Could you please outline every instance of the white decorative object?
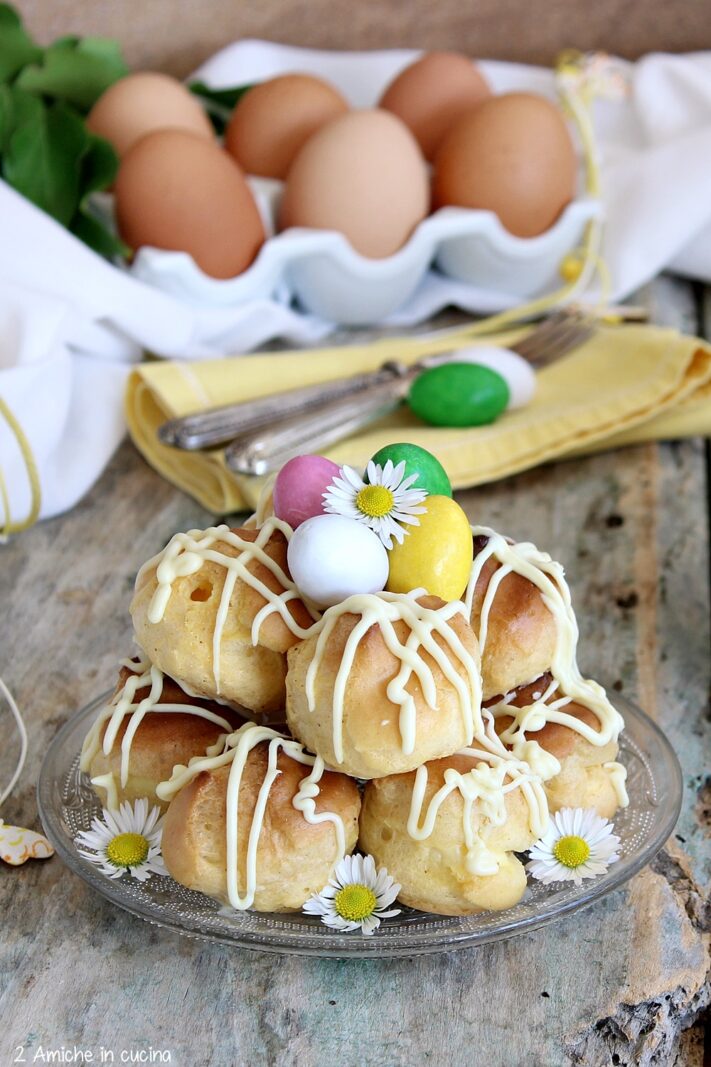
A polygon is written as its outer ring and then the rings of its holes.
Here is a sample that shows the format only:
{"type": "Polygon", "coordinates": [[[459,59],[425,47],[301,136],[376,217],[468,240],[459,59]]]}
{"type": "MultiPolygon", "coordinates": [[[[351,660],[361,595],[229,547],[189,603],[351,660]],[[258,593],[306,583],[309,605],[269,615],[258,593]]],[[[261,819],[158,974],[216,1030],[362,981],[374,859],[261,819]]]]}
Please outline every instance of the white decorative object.
{"type": "Polygon", "coordinates": [[[530,403],[535,394],[537,385],[536,374],[533,365],[516,352],[499,346],[482,344],[468,348],[457,349],[453,356],[456,362],[465,362],[486,367],[498,373],[506,382],[509,389],[509,399],[507,411],[523,407],[530,403]]]}
{"type": "Polygon", "coordinates": [[[387,582],[389,564],[387,552],[379,538],[372,530],[354,519],[334,514],[325,514],[309,518],[295,530],[289,542],[287,557],[290,573],[300,592],[315,604],[324,607],[339,604],[349,597],[380,592],[387,582]]]}
{"type": "Polygon", "coordinates": [[[236,307],[256,300],[294,297],[307,312],[343,325],[365,325],[383,321],[410,299],[435,262],[443,274],[481,290],[488,290],[496,309],[552,291],[562,285],[559,270],[563,257],[581,242],[586,224],[601,213],[599,202],[585,197],[570,203],[551,230],[535,238],[519,238],[508,233],[492,212],[445,207],[423,221],[400,251],[385,259],[369,259],[356,252],[341,233],[293,228],[267,240],[250,269],[232,279],[221,280],[207,277],[188,254],[143,247],[137,255],[130,270],[136,278],[180,298],[213,307],[236,307]]]}

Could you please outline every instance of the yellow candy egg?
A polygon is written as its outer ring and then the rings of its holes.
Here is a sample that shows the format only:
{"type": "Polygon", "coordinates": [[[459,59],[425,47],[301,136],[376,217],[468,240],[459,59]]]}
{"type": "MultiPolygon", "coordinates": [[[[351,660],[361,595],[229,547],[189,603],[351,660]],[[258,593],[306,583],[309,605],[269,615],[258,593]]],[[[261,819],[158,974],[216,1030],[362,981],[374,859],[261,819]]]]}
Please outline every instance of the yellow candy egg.
{"type": "Polygon", "coordinates": [[[432,495],[425,500],[426,513],[419,516],[419,526],[410,526],[402,544],[395,543],[389,554],[389,576],[386,588],[389,592],[405,593],[421,587],[446,601],[460,599],[466,588],[472,565],[472,534],[468,518],[460,506],[451,497],[432,495]]]}

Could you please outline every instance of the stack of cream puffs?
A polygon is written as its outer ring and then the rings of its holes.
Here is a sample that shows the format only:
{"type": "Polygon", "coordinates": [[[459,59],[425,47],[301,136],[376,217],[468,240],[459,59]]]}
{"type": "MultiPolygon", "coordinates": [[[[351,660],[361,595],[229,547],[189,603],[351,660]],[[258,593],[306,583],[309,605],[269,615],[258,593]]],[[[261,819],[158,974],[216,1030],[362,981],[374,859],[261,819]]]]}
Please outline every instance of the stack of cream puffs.
{"type": "Polygon", "coordinates": [[[401,885],[400,902],[445,916],[511,907],[526,891],[526,873],[519,855],[545,832],[550,812],[564,806],[593,808],[607,818],[625,801],[624,770],[616,760],[622,720],[599,685],[582,677],[576,662],[577,628],[562,567],[530,543],[516,543],[485,527],[473,527],[470,577],[458,600],[444,600],[419,587],[408,592],[359,592],[331,605],[318,604],[296,585],[289,570],[288,549],[294,529],[271,512],[270,499],[242,529],[221,526],[178,534],[139,571],[130,610],[140,654],[123,662],[116,691],[86,737],[81,766],[108,807],[143,796],[166,811],[162,845],[165,864],[175,880],[241,910],[294,911],[325,886],[338,860],[360,847],[401,885]]]}

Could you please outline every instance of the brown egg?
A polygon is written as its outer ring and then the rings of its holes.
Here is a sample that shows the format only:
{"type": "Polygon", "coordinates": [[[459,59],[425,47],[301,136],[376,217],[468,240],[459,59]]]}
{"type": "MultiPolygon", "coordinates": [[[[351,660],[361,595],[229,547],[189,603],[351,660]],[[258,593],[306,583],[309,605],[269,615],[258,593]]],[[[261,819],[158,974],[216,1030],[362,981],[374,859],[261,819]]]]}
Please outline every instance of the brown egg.
{"type": "Polygon", "coordinates": [[[329,120],[348,111],[348,104],[336,89],[319,78],[304,74],[289,74],[273,78],[254,87],[238,102],[225,133],[225,147],[247,173],[271,178],[284,179],[294,158],[307,139],[329,120]]]}
{"type": "Polygon", "coordinates": [[[415,136],[426,158],[431,160],[444,135],[459,118],[482,100],[491,95],[491,90],[484,76],[468,57],[458,53],[446,52],[432,52],[426,54],[402,71],[388,86],[380,99],[379,106],[394,113],[406,123],[415,136]]]}
{"type": "Polygon", "coordinates": [[[213,128],[199,101],[182,83],[164,74],[152,72],[129,74],[110,86],[95,103],[86,120],[88,128],[94,133],[108,139],[121,157],[141,136],[158,129],[177,128],[188,130],[209,140],[214,140],[213,128]]]}
{"type": "Polygon", "coordinates": [[[531,237],[542,233],[551,227],[575,194],[577,169],[574,146],[561,112],[553,103],[538,95],[519,92],[491,97],[459,120],[446,135],[434,158],[433,201],[436,208],[449,205],[490,210],[496,213],[507,230],[516,236],[531,237]]]}
{"type": "Polygon", "coordinates": [[[230,278],[244,271],[252,262],[265,238],[264,227],[254,198],[240,169],[233,159],[216,144],[190,132],[168,129],[150,133],[133,145],[121,162],[115,188],[117,221],[121,238],[134,249],[147,246],[188,252],[205,273],[216,278],[230,278]]]}
{"type": "Polygon", "coordinates": [[[397,251],[428,212],[429,194],[426,167],[414,137],[403,123],[389,112],[374,109],[354,111],[332,120],[311,137],[295,159],[289,172],[280,212],[280,228],[295,226],[341,231],[355,250],[370,258],[384,258],[397,251]]]}

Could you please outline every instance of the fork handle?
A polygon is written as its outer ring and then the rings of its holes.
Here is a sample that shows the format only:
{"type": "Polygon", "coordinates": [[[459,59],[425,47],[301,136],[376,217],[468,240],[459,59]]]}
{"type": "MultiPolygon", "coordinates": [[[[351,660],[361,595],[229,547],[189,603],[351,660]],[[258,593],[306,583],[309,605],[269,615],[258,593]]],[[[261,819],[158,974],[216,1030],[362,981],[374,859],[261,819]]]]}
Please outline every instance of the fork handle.
{"type": "Polygon", "coordinates": [[[377,370],[270,395],[262,398],[225,406],[171,420],[163,424],[158,431],[159,438],[165,444],[191,451],[221,445],[243,435],[266,428],[300,413],[306,414],[341,400],[347,400],[405,374],[405,367],[395,362],[387,362],[377,370]]]}
{"type": "Polygon", "coordinates": [[[272,429],[263,429],[239,436],[225,451],[225,460],[228,467],[237,473],[260,476],[279,468],[290,459],[303,453],[316,451],[354,433],[363,426],[393,411],[400,405],[408,390],[412,373],[403,369],[402,373],[379,382],[353,396],[348,396],[316,411],[293,417],[272,429]]]}

